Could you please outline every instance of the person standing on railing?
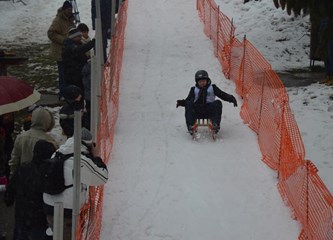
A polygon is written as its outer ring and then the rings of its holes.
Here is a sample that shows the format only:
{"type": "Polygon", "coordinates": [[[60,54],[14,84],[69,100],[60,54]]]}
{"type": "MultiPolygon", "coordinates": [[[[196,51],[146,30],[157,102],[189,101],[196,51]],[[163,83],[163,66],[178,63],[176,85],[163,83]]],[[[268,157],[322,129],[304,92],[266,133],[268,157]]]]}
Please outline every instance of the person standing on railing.
{"type": "Polygon", "coordinates": [[[237,102],[236,98],[232,95],[225,93],[214,84],[212,84],[207,72],[204,70],[200,70],[195,73],[195,80],[196,84],[191,88],[189,93],[186,99],[178,100],[176,105],[177,109],[180,106],[185,107],[185,112],[186,124],[189,132],[192,136],[195,131],[195,127],[194,127],[196,119],[209,118],[212,122],[213,126],[213,130],[216,134],[220,130],[220,126],[222,111],[222,102],[219,100],[215,100],[216,96],[225,101],[233,103],[235,108],[237,106],[237,102]]]}
{"type": "Polygon", "coordinates": [[[64,46],[64,42],[68,35],[68,32],[70,29],[75,27],[73,11],[72,5],[69,1],[65,1],[62,7],[57,10],[57,14],[47,32],[47,36],[51,41],[50,52],[49,54],[51,58],[57,62],[58,71],[59,85],[59,99],[63,100],[63,91],[65,87],[64,72],[62,57],[61,55],[63,46],[64,46]]]}

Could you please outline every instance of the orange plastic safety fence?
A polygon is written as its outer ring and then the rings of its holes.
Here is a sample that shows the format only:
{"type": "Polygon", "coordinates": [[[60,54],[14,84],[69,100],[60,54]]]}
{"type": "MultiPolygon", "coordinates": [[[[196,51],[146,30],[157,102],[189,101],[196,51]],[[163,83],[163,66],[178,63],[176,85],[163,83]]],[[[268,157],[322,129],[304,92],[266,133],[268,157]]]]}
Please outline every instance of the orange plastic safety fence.
{"type": "Polygon", "coordinates": [[[220,11],[213,0],[197,0],[197,8],[204,25],[204,32],[212,40],[214,51],[222,66],[224,75],[236,83],[236,92],[244,99],[240,114],[244,121],[258,136],[258,141],[263,157],[263,161],[270,167],[278,172],[278,189],[284,201],[292,210],[292,217],[300,222],[303,228],[299,236],[299,240],[326,240],[333,239],[333,197],[318,175],[317,170],[312,162],[304,160],[305,151],[300,132],[289,105],[288,95],[280,79],[259,51],[244,37],[243,43],[234,37],[234,28],[231,21],[224,15],[220,11]]]}
{"type": "Polygon", "coordinates": [[[232,42],[234,39],[234,33],[235,29],[232,23],[227,16],[226,16],[219,11],[219,8],[214,1],[197,1],[197,7],[200,16],[204,23],[204,31],[207,36],[211,39],[214,46],[214,51],[215,55],[219,60],[223,68],[224,75],[229,75],[230,57],[230,51],[232,42]]]}
{"type": "MultiPolygon", "coordinates": [[[[104,66],[103,73],[103,78],[101,86],[100,113],[100,123],[97,136],[97,144],[99,148],[99,154],[102,158],[107,163],[109,159],[113,143],[114,130],[118,114],[120,72],[121,72],[123,54],[124,44],[124,36],[127,19],[127,13],[128,1],[124,1],[118,12],[115,28],[115,33],[111,39],[112,46],[111,46],[107,61],[104,66]]],[[[80,219],[75,239],[79,240],[88,239],[99,239],[100,235],[102,216],[103,194],[103,186],[99,186],[97,187],[89,187],[89,202],[80,210],[80,219]]]]}

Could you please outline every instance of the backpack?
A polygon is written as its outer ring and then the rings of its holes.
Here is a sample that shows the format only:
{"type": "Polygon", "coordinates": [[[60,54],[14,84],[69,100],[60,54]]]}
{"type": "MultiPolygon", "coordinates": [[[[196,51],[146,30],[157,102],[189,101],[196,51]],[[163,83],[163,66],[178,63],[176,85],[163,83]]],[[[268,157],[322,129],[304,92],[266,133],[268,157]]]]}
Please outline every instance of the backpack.
{"type": "Polygon", "coordinates": [[[56,152],[55,156],[53,158],[45,160],[43,166],[44,183],[43,190],[46,194],[54,195],[62,193],[64,190],[73,186],[73,184],[67,186],[65,185],[64,174],[64,161],[73,156],[75,155],[73,153],[69,154],[64,154],[60,152],[56,152]]]}

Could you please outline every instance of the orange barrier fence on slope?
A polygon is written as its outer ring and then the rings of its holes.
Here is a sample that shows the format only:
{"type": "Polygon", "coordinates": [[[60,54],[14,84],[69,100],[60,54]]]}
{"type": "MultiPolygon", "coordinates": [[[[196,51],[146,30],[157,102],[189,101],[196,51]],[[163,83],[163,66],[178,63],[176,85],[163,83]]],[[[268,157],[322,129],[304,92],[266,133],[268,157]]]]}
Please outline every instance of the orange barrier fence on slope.
{"type": "MultiPolygon", "coordinates": [[[[103,70],[103,77],[101,89],[100,110],[100,125],[98,130],[97,145],[99,146],[100,156],[105,160],[106,164],[109,160],[113,142],[114,131],[118,113],[119,85],[123,54],[124,44],[124,36],[127,19],[127,11],[128,1],[125,1],[120,7],[117,17],[115,28],[115,33],[111,40],[112,45],[109,53],[108,58],[103,70]]],[[[76,239],[99,239],[100,235],[102,216],[103,194],[103,186],[98,187],[90,187],[89,196],[89,203],[85,205],[82,210],[81,208],[79,225],[77,230],[76,239]]]]}
{"type": "Polygon", "coordinates": [[[301,223],[302,229],[298,239],[303,240],[333,240],[333,197],[318,175],[318,170],[312,162],[305,159],[305,150],[300,132],[289,105],[288,95],[278,75],[272,70],[270,65],[256,48],[245,38],[241,42],[233,36],[235,28],[232,23],[221,11],[213,0],[197,0],[197,7],[200,17],[204,24],[204,32],[212,41],[215,53],[222,66],[225,76],[236,83],[236,92],[244,99],[240,114],[244,121],[258,136],[258,141],[263,157],[264,162],[278,173],[278,189],[283,200],[292,209],[292,217],[301,223]]]}

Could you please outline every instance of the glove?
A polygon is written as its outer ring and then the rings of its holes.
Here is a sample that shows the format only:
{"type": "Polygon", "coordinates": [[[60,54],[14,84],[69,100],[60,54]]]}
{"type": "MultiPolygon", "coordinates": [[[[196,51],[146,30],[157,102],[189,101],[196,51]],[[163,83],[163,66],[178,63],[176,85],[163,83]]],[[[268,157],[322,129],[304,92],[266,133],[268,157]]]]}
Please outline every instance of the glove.
{"type": "Polygon", "coordinates": [[[93,159],[92,159],[95,164],[100,168],[108,169],[107,168],[107,167],[100,157],[93,157],[93,159]]]}
{"type": "Polygon", "coordinates": [[[111,29],[109,29],[111,28],[107,29],[107,39],[111,39],[111,29]]]}
{"type": "Polygon", "coordinates": [[[177,100],[176,108],[178,108],[180,106],[185,106],[185,100],[184,99],[182,100],[177,100]]]}
{"type": "Polygon", "coordinates": [[[236,107],[238,106],[236,98],[233,103],[235,108],[236,107]]]}
{"type": "Polygon", "coordinates": [[[233,101],[232,101],[234,105],[234,107],[235,107],[239,106],[237,105],[237,101],[235,97],[233,97],[233,101]]]}

